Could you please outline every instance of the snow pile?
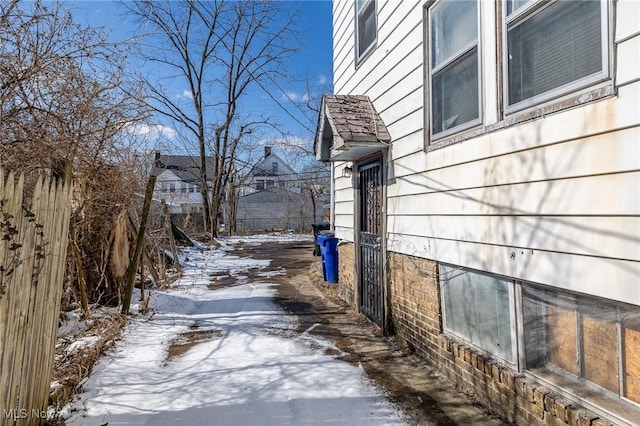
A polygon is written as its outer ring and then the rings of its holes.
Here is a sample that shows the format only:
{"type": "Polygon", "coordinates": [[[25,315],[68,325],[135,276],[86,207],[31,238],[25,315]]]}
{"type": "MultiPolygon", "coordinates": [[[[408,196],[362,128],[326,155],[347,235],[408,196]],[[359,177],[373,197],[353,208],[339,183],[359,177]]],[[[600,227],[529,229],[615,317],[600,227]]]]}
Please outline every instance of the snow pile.
{"type": "Polygon", "coordinates": [[[275,283],[269,281],[269,273],[255,273],[268,267],[269,261],[231,256],[226,253],[234,244],[254,242],[262,237],[227,239],[220,250],[188,250],[183,253],[188,269],[170,291],[153,293],[150,306],[153,312],[150,316],[134,318],[126,329],[114,355],[106,357],[96,366],[81,398],[72,408],[77,411],[67,421],[68,425],[135,424],[174,425],[288,425],[347,424],[352,425],[403,424],[402,416],[368,379],[363,370],[326,354],[338,352],[332,343],[307,333],[295,334],[296,320],[273,302],[275,283]],[[222,275],[236,279],[234,284],[213,290],[208,286],[222,275]],[[192,346],[185,343],[193,337],[192,346]]]}

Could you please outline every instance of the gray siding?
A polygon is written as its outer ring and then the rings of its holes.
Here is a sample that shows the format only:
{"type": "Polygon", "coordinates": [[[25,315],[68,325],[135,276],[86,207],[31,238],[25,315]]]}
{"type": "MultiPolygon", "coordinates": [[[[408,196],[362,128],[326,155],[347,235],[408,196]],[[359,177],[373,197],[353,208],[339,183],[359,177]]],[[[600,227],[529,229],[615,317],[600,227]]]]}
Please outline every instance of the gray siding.
{"type": "Polygon", "coordinates": [[[309,196],[275,188],[271,190],[265,190],[245,196],[239,198],[238,202],[236,226],[238,232],[245,232],[271,230],[293,230],[297,232],[311,232],[311,226],[322,212],[322,205],[317,206],[317,214],[313,214],[311,201],[309,196]]]}

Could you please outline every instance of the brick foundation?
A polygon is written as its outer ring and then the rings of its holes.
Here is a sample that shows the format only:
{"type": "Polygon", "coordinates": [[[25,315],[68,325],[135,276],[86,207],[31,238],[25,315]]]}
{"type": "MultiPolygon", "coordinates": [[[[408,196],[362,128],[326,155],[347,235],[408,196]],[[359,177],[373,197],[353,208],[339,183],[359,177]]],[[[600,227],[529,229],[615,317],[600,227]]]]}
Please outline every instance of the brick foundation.
{"type": "MultiPolygon", "coordinates": [[[[389,253],[389,284],[391,300],[391,315],[396,334],[404,340],[441,373],[450,379],[463,392],[471,394],[490,411],[511,423],[522,425],[611,425],[611,423],[567,400],[541,385],[521,375],[516,371],[442,334],[442,325],[437,262],[396,253],[389,253]]],[[[352,261],[344,262],[349,266],[352,261]]]]}
{"type": "Polygon", "coordinates": [[[338,272],[338,292],[341,298],[347,302],[350,306],[354,304],[355,281],[355,257],[354,244],[347,242],[341,242],[338,248],[338,257],[339,261],[338,272]]]}
{"type": "MultiPolygon", "coordinates": [[[[397,335],[440,372],[450,380],[464,393],[470,394],[489,411],[514,424],[521,425],[612,425],[612,423],[581,407],[538,383],[520,374],[515,370],[478,352],[453,338],[442,334],[442,317],[440,301],[440,293],[436,262],[424,259],[391,252],[388,260],[392,327],[397,335]]],[[[355,272],[355,251],[353,243],[343,242],[338,246],[339,260],[339,273],[338,294],[353,307],[356,281],[355,272]]]]}

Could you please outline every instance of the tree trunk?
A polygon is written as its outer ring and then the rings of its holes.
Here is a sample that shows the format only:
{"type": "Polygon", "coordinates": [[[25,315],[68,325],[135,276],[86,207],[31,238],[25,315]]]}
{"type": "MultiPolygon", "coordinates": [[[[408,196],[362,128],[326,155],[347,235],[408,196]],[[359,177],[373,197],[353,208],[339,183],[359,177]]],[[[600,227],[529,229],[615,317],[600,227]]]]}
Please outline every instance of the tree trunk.
{"type": "Polygon", "coordinates": [[[172,253],[173,259],[173,263],[174,267],[177,272],[181,272],[181,266],[178,257],[178,251],[176,245],[170,218],[168,211],[168,207],[164,201],[162,201],[165,224],[165,231],[169,240],[170,245],[170,249],[172,253]]]}
{"type": "Polygon", "coordinates": [[[76,262],[76,264],[80,294],[81,307],[83,314],[84,318],[87,318],[89,314],[88,307],[88,300],[85,274],[80,250],[76,240],[77,236],[75,229],[72,229],[71,234],[71,239],[70,243],[72,247],[73,254],[76,262]]]}
{"type": "Polygon", "coordinates": [[[127,285],[124,296],[121,314],[129,314],[130,305],[135,281],[137,269],[137,265],[143,246],[144,237],[146,230],[146,226],[156,179],[156,175],[151,175],[149,179],[145,193],[145,197],[141,219],[136,240],[135,251],[131,262],[129,266],[127,277],[127,285]]]}
{"type": "Polygon", "coordinates": [[[203,215],[204,233],[209,232],[209,228],[210,218],[211,214],[209,204],[209,195],[207,179],[206,158],[206,150],[203,139],[201,139],[200,146],[200,171],[201,189],[200,191],[202,199],[203,215]]]}

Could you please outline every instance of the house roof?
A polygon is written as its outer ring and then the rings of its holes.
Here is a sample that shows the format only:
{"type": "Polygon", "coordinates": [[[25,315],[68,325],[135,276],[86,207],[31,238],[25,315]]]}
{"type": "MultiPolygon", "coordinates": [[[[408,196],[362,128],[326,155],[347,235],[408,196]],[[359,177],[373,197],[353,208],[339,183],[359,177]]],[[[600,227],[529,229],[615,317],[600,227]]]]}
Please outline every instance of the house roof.
{"type": "MultiPolygon", "coordinates": [[[[170,170],[179,178],[183,181],[186,182],[198,183],[200,179],[200,156],[169,155],[162,155],[157,153],[155,157],[154,165],[152,173],[159,174],[166,170],[170,170]]],[[[211,178],[214,165],[212,157],[207,157],[206,159],[207,179],[211,178]]]]}
{"type": "Polygon", "coordinates": [[[269,176],[288,175],[292,175],[296,172],[280,157],[272,152],[263,158],[254,165],[249,173],[250,176],[269,176]],[[273,172],[271,165],[273,161],[278,161],[278,163],[283,165],[287,169],[281,169],[279,168],[277,172],[273,172]]]}
{"type": "Polygon", "coordinates": [[[322,102],[315,142],[315,148],[316,158],[321,161],[353,160],[387,147],[392,138],[385,125],[368,96],[360,95],[324,95],[322,102]]]}

